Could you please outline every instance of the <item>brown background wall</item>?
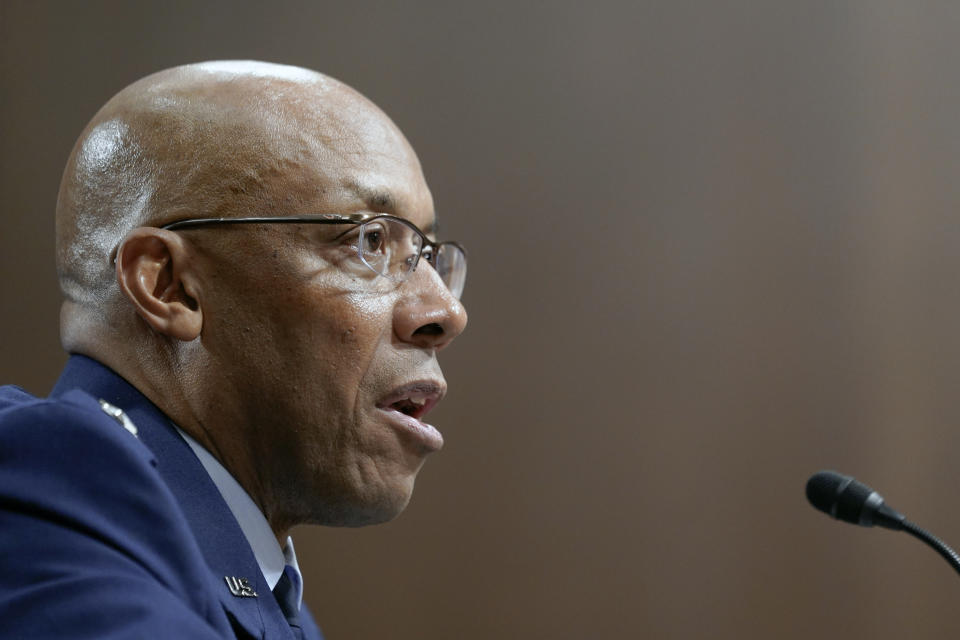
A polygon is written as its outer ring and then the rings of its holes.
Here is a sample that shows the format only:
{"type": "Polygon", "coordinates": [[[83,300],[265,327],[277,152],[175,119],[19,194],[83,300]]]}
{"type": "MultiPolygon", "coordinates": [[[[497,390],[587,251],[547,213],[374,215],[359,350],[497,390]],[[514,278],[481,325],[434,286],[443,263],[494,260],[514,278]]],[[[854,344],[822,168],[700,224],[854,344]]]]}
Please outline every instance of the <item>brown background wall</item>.
{"type": "Polygon", "coordinates": [[[346,80],[390,112],[418,150],[450,237],[468,242],[472,263],[467,293],[471,327],[444,359],[452,393],[436,414],[448,447],[427,464],[410,509],[393,524],[364,530],[298,530],[310,604],[333,639],[370,638],[945,638],[960,634],[960,583],[940,558],[906,536],[836,524],[808,508],[801,489],[810,472],[833,467],[867,479],[912,518],[960,546],[957,453],[960,449],[960,293],[956,274],[960,265],[959,4],[948,2],[710,2],[367,2],[59,2],[3,0],[0,4],[0,216],[0,380],[45,393],[64,361],[57,339],[58,300],[52,258],[52,215],[61,167],[83,124],[114,91],[154,70],[201,59],[250,57],[310,66],[346,80]]]}

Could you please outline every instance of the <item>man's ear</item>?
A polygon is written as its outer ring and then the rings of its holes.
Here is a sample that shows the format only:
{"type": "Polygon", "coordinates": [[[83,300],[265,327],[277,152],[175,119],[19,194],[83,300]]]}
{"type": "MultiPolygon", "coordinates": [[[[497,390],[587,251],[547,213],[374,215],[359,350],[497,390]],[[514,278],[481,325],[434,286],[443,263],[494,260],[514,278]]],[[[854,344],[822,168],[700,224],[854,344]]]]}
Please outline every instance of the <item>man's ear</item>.
{"type": "Polygon", "coordinates": [[[184,341],[191,341],[200,335],[203,317],[190,251],[182,237],[175,233],[155,228],[141,227],[133,230],[125,237],[118,249],[116,260],[116,277],[121,290],[134,306],[137,312],[155,332],[184,341]]]}

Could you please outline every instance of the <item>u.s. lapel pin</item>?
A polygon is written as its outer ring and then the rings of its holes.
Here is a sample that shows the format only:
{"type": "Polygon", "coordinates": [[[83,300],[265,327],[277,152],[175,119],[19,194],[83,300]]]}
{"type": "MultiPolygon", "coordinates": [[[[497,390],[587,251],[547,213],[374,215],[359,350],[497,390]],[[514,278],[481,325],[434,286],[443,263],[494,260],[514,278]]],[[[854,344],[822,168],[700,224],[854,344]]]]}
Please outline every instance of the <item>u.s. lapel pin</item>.
{"type": "Polygon", "coordinates": [[[257,594],[254,590],[250,582],[247,578],[230,576],[225,576],[224,578],[232,595],[238,597],[257,597],[257,594]]]}
{"type": "Polygon", "coordinates": [[[128,418],[124,411],[100,398],[98,401],[103,411],[109,416],[115,420],[129,432],[134,436],[138,438],[138,430],[134,423],[128,418]]]}

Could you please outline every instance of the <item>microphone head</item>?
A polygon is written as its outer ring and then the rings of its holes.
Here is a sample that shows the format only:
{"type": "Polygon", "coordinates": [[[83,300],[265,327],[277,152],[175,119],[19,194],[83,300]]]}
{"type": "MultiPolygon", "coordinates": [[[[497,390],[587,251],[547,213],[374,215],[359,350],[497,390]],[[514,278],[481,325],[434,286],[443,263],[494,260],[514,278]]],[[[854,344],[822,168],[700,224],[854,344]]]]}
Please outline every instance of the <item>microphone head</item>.
{"type": "Polygon", "coordinates": [[[870,487],[848,476],[832,471],[822,471],[811,476],[806,485],[806,496],[813,507],[839,520],[864,526],[878,525],[890,528],[900,529],[903,516],[885,505],[882,497],[870,487]]]}
{"type": "Polygon", "coordinates": [[[854,481],[853,476],[848,476],[832,471],[820,471],[809,478],[806,485],[806,496],[808,500],[815,508],[836,518],[838,498],[854,481]]]}

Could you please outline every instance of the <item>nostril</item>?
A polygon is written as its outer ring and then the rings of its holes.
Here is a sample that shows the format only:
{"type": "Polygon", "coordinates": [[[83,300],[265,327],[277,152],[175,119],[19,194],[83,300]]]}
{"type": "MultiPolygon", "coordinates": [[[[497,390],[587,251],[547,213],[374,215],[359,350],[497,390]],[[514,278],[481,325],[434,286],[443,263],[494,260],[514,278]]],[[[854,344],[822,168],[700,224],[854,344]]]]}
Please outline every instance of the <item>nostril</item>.
{"type": "Polygon", "coordinates": [[[439,336],[444,334],[444,330],[440,324],[436,323],[430,323],[422,326],[415,330],[413,334],[415,336],[439,336]]]}

